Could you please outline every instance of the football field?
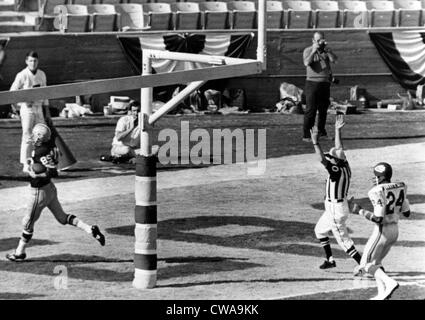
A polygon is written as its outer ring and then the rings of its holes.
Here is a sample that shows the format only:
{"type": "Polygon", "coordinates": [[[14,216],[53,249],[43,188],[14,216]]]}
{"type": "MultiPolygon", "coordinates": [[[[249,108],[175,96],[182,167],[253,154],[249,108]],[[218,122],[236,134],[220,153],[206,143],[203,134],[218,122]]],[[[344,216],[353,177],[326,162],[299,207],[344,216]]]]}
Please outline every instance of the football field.
{"type": "MultiPolygon", "coordinates": [[[[158,171],[158,282],[154,289],[138,290],[132,288],[134,240],[134,177],[132,167],[100,163],[94,153],[81,151],[90,148],[87,136],[77,136],[72,128],[59,129],[83,165],[55,180],[60,200],[66,212],[77,216],[90,224],[98,224],[106,235],[106,246],[102,247],[92,238],[77,228],[59,225],[46,208],[36,225],[33,240],[27,251],[28,259],[20,263],[11,263],[3,256],[15,248],[21,232],[21,221],[29,198],[28,187],[15,171],[3,167],[0,174],[6,178],[0,191],[0,299],[175,299],[180,300],[207,299],[332,299],[351,300],[368,299],[376,294],[375,280],[352,277],[355,261],[345,255],[331,236],[331,244],[338,267],[322,271],[317,267],[323,262],[324,252],[314,235],[314,226],[324,209],[323,201],[326,172],[315,156],[311,145],[300,141],[302,116],[271,116],[245,115],[244,117],[207,119],[209,129],[219,124],[220,128],[265,128],[267,132],[267,157],[265,171],[260,175],[249,175],[246,162],[211,166],[164,169],[158,171]]],[[[377,162],[386,161],[393,166],[393,181],[405,181],[412,212],[411,218],[401,218],[399,223],[400,233],[398,240],[384,261],[385,270],[400,283],[400,288],[393,294],[392,299],[425,299],[425,112],[413,112],[388,115],[365,114],[349,116],[343,132],[344,143],[352,171],[352,181],[349,194],[355,197],[362,206],[372,209],[366,194],[371,187],[372,168],[377,162]]],[[[357,249],[362,252],[374,224],[359,216],[351,215],[347,223],[357,249]]],[[[20,151],[13,149],[13,141],[19,141],[19,129],[9,131],[10,143],[1,147],[11,150],[4,162],[10,161],[20,151]]],[[[96,151],[109,146],[110,134],[96,145],[96,151]]],[[[100,130],[113,131],[113,127],[85,129],[87,135],[100,130]]],[[[178,127],[178,118],[166,118],[164,128],[176,119],[172,126],[178,127]]],[[[332,137],[333,118],[328,118],[328,131],[332,137]]],[[[332,145],[332,141],[323,141],[326,150],[332,145]]],[[[197,128],[202,126],[202,120],[195,118],[197,128]]]]}

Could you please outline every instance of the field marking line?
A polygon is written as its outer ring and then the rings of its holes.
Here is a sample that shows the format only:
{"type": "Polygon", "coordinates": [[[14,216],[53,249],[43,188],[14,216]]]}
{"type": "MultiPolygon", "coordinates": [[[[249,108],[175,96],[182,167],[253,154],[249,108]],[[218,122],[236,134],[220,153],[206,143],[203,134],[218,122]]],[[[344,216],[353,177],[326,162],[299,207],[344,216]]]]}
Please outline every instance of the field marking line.
{"type": "MultiPolygon", "coordinates": [[[[251,166],[246,163],[226,164],[203,168],[197,168],[171,171],[160,171],[157,175],[157,190],[211,184],[221,182],[266,179],[288,176],[304,175],[310,173],[323,172],[322,165],[318,162],[314,153],[307,154],[295,155],[266,159],[266,172],[262,175],[249,175],[248,171],[251,166]]],[[[135,177],[131,175],[102,178],[94,178],[82,180],[63,182],[55,182],[61,203],[63,204],[133,193],[135,189],[135,177]]],[[[411,163],[424,163],[423,154],[425,154],[425,142],[368,149],[355,149],[346,151],[347,156],[350,161],[352,169],[359,168],[370,168],[373,163],[385,160],[394,166],[411,163]]],[[[0,202],[2,206],[1,211],[24,209],[30,195],[28,191],[29,186],[0,189],[0,202]]]]}
{"type": "MultiPolygon", "coordinates": [[[[355,287],[343,289],[339,288],[340,289],[321,290],[315,291],[310,291],[306,293],[285,295],[276,297],[266,298],[263,300],[281,300],[289,298],[299,297],[304,296],[315,295],[323,293],[323,294],[332,293],[343,291],[350,291],[366,289],[376,287],[375,279],[371,278],[369,279],[357,279],[360,280],[369,281],[373,283],[369,284],[365,283],[365,285],[359,288],[360,287],[355,287]]],[[[402,286],[417,285],[423,287],[421,286],[425,287],[425,283],[421,284],[415,281],[398,281],[401,287],[402,286]]]]}

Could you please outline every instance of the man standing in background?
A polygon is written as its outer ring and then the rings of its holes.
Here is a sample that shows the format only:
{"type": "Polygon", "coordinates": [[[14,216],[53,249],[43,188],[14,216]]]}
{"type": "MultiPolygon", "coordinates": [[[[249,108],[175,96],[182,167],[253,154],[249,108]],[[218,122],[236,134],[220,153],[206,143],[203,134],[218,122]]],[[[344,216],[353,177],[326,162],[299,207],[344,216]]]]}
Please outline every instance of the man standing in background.
{"type": "Polygon", "coordinates": [[[322,32],[315,32],[312,40],[313,44],[305,49],[303,53],[303,60],[306,67],[306,82],[305,86],[306,104],[306,110],[304,115],[303,136],[303,141],[307,142],[311,142],[310,131],[314,125],[317,112],[318,114],[318,121],[317,125],[319,133],[319,136],[326,137],[327,133],[325,128],[327,113],[330,101],[330,85],[333,79],[330,63],[336,63],[337,57],[329,48],[322,32]]]}
{"type": "MultiPolygon", "coordinates": [[[[37,100],[39,101],[23,102],[19,102],[18,105],[20,112],[22,131],[22,135],[20,157],[20,161],[23,166],[23,171],[28,173],[29,167],[26,160],[31,157],[32,148],[31,137],[33,127],[38,123],[46,124],[46,120],[43,113],[43,108],[46,108],[46,118],[50,118],[50,114],[48,108],[48,100],[37,100]]],[[[12,91],[47,86],[46,76],[44,72],[38,68],[38,63],[39,61],[37,52],[31,51],[27,53],[25,61],[27,67],[18,73],[10,89],[12,91]]]]}

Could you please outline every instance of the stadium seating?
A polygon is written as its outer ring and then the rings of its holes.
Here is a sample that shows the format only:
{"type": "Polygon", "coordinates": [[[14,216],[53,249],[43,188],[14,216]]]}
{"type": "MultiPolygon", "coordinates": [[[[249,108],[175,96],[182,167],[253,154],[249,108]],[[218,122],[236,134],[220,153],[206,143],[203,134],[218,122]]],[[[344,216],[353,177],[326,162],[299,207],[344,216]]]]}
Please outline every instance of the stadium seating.
{"type": "Polygon", "coordinates": [[[266,6],[267,10],[266,19],[267,24],[267,28],[272,29],[282,29],[285,27],[284,16],[284,12],[282,2],[278,1],[267,1],[266,6]]]}
{"type": "MultiPolygon", "coordinates": [[[[127,0],[127,3],[141,4],[145,4],[150,2],[154,2],[155,1],[145,0],[127,0]]],[[[124,4],[125,0],[123,2],[124,4]]]]}
{"type": "Polygon", "coordinates": [[[96,0],[71,0],[73,1],[68,1],[69,4],[71,4],[71,3],[75,5],[87,5],[85,6],[89,5],[96,4],[96,0]]]}
{"type": "Polygon", "coordinates": [[[37,29],[40,31],[55,31],[54,21],[56,16],[54,10],[55,7],[61,5],[65,5],[67,0],[41,0],[40,3],[39,7],[38,14],[40,18],[37,29]]]}
{"type": "Polygon", "coordinates": [[[146,29],[144,22],[143,6],[141,4],[129,3],[119,4],[115,5],[116,12],[120,14],[120,30],[124,31],[139,30],[146,29]]]}
{"type": "Polygon", "coordinates": [[[232,29],[251,29],[256,28],[256,19],[257,13],[255,3],[252,1],[231,1],[229,4],[229,8],[232,12],[232,29]]]}
{"type": "Polygon", "coordinates": [[[86,32],[90,31],[91,27],[91,17],[88,11],[87,6],[83,5],[66,5],[68,13],[66,14],[67,20],[67,26],[64,32],[86,32]]]}
{"type": "Polygon", "coordinates": [[[342,26],[345,28],[367,28],[369,25],[369,16],[365,1],[358,1],[350,0],[348,1],[343,1],[339,2],[339,6],[342,11],[341,14],[342,26]]]}
{"type": "Polygon", "coordinates": [[[372,1],[367,1],[367,7],[370,12],[370,27],[395,27],[395,14],[394,5],[392,1],[382,0],[376,0],[372,1]]]}
{"type": "Polygon", "coordinates": [[[422,16],[423,14],[422,9],[422,5],[420,1],[410,0],[394,0],[394,6],[398,13],[397,22],[398,26],[403,27],[413,27],[422,25],[422,16]]]}
{"type": "Polygon", "coordinates": [[[311,3],[308,1],[283,1],[283,5],[284,9],[287,13],[286,18],[286,22],[287,28],[292,29],[303,29],[312,27],[312,12],[311,3]]]}
{"type": "Polygon", "coordinates": [[[170,4],[166,3],[148,3],[143,5],[143,10],[145,14],[148,18],[148,25],[150,26],[150,30],[173,30],[174,28],[173,15],[170,4]]]}
{"type": "Polygon", "coordinates": [[[175,26],[176,30],[193,30],[202,28],[201,23],[201,12],[198,3],[192,2],[177,2],[172,5],[173,11],[175,14],[175,26]]]}
{"type": "Polygon", "coordinates": [[[200,2],[200,9],[203,13],[204,21],[204,29],[230,29],[230,12],[228,9],[226,2],[214,1],[210,1],[208,2],[200,2]]]}
{"type": "Polygon", "coordinates": [[[312,1],[311,6],[314,11],[314,20],[313,18],[315,28],[335,28],[340,26],[340,13],[338,3],[337,1],[331,1],[319,0],[317,1],[312,1]]]}
{"type": "Polygon", "coordinates": [[[119,23],[118,20],[118,16],[116,11],[114,5],[106,4],[97,4],[88,6],[88,11],[92,16],[92,31],[96,32],[107,31],[117,31],[119,23]]]}
{"type": "Polygon", "coordinates": [[[110,4],[114,5],[118,4],[123,3],[126,1],[124,0],[95,0],[95,4],[110,4]]]}

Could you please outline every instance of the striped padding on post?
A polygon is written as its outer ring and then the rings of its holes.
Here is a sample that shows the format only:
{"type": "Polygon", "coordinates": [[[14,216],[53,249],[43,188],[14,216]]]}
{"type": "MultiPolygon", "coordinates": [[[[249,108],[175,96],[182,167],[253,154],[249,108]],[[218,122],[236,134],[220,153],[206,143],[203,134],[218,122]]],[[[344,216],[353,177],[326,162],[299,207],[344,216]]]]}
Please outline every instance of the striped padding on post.
{"type": "Polygon", "coordinates": [[[135,197],[136,204],[135,209],[135,252],[134,257],[135,273],[133,282],[133,286],[138,289],[154,288],[156,284],[157,272],[157,249],[156,245],[157,237],[157,214],[156,191],[156,170],[157,156],[144,156],[138,155],[136,159],[135,197]]]}

